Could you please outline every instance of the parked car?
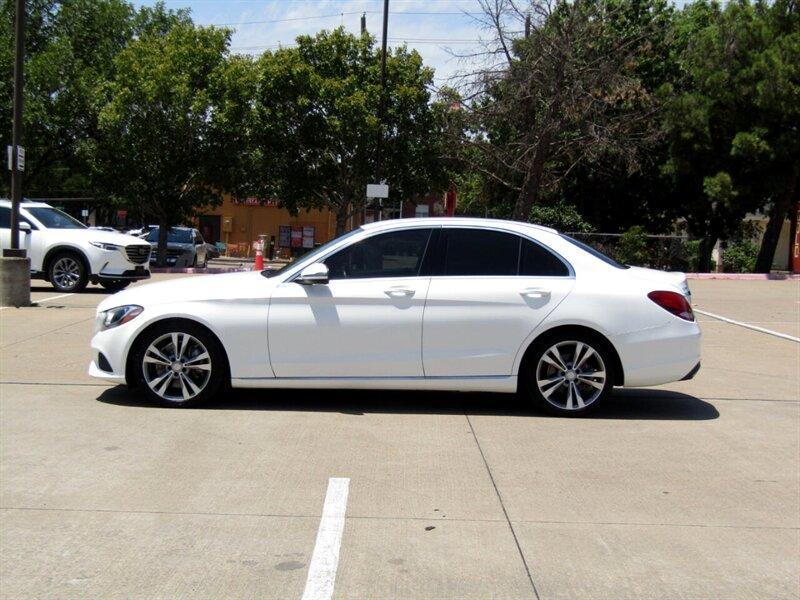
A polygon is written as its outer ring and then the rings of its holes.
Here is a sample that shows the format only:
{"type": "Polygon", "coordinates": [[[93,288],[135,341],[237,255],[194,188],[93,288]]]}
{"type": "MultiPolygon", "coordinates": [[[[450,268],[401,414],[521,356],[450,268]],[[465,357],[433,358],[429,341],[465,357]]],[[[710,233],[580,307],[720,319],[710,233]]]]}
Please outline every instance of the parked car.
{"type": "MultiPolygon", "coordinates": [[[[59,292],[79,292],[90,282],[98,283],[110,291],[122,290],[132,281],[150,278],[149,264],[150,246],[137,238],[119,233],[87,228],[84,224],[65,213],[45,203],[25,201],[20,204],[20,246],[25,248],[31,261],[31,278],[49,280],[59,292]]],[[[0,199],[0,247],[9,248],[11,244],[11,201],[0,199]]]]}
{"type": "MultiPolygon", "coordinates": [[[[198,230],[185,227],[171,227],[167,235],[167,254],[166,261],[168,266],[187,267],[205,267],[208,261],[206,244],[198,230]]],[[[155,265],[157,258],[158,237],[160,228],[155,225],[143,239],[147,240],[152,246],[153,250],[151,257],[151,263],[155,265]]]]}
{"type": "Polygon", "coordinates": [[[691,378],[700,367],[700,331],[693,314],[685,275],[625,266],[552,229],[516,222],[460,218],[388,220],[363,226],[315,250],[278,271],[259,271],[204,276],[145,285],[100,303],[89,374],[107,381],[132,385],[152,400],[178,407],[208,400],[227,384],[237,388],[352,388],[515,392],[557,414],[580,415],[600,405],[614,386],[648,386],[691,378]]]}
{"type": "Polygon", "coordinates": [[[206,249],[206,261],[216,258],[220,258],[220,250],[217,245],[209,243],[205,243],[206,249]]]}

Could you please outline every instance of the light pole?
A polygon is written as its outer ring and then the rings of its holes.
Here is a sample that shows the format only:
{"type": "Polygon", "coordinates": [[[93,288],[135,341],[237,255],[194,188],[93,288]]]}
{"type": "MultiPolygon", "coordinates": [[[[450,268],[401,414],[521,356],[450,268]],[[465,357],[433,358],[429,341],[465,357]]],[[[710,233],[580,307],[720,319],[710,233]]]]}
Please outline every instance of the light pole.
{"type": "Polygon", "coordinates": [[[22,172],[24,168],[24,150],[21,145],[23,130],[24,55],[25,49],[25,0],[16,0],[14,84],[12,138],[10,157],[12,206],[10,223],[11,227],[10,248],[3,250],[3,255],[0,261],[0,306],[22,306],[30,304],[30,260],[26,255],[25,249],[20,247],[19,232],[19,211],[22,194],[22,172]]]}
{"type": "MultiPolygon", "coordinates": [[[[388,18],[389,12],[389,0],[384,0],[382,40],[381,66],[380,85],[381,86],[379,108],[379,133],[378,146],[376,155],[377,167],[376,179],[378,183],[382,183],[383,169],[383,130],[386,108],[386,71],[387,49],[388,18]]],[[[382,200],[379,200],[378,221],[382,220],[382,200]]]]}

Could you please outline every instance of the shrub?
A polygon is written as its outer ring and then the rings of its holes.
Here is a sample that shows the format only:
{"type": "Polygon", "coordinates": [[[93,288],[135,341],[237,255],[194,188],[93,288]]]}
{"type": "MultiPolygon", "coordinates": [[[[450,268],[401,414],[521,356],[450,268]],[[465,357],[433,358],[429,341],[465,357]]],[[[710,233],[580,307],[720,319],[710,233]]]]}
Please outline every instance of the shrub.
{"type": "Polygon", "coordinates": [[[614,250],[614,258],[621,263],[626,264],[641,266],[649,264],[650,254],[648,250],[648,239],[645,231],[643,227],[637,225],[632,227],[621,236],[614,250]]]}
{"type": "Polygon", "coordinates": [[[585,221],[575,207],[562,201],[559,201],[551,205],[536,205],[532,208],[529,219],[530,222],[557,229],[563,232],[576,232],[585,233],[592,232],[594,229],[589,223],[585,221]]]}
{"type": "Polygon", "coordinates": [[[722,254],[723,268],[725,272],[740,273],[752,272],[754,270],[759,247],[752,241],[746,238],[741,239],[730,241],[724,249],[722,254]]]}

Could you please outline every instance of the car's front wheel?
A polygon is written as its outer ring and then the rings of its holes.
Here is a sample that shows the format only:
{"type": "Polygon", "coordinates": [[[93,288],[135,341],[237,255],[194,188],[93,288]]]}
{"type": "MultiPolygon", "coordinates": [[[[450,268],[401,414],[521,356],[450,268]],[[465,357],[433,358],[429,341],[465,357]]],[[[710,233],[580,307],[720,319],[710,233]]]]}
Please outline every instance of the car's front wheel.
{"type": "Polygon", "coordinates": [[[577,416],[594,410],[610,394],[614,379],[612,355],[605,342],[598,338],[581,333],[570,333],[545,339],[538,342],[529,354],[522,375],[525,379],[523,389],[534,402],[551,413],[566,416],[577,416]]]}
{"type": "Polygon", "coordinates": [[[88,285],[88,273],[84,261],[74,252],[61,252],[51,259],[48,271],[48,276],[51,283],[56,290],[67,293],[74,293],[82,290],[88,285]]]}
{"type": "Polygon", "coordinates": [[[227,379],[227,365],[223,348],[217,339],[203,327],[186,321],[169,321],[148,329],[138,341],[133,359],[138,385],[151,400],[167,406],[187,406],[199,404],[211,398],[220,390],[227,379]]]}

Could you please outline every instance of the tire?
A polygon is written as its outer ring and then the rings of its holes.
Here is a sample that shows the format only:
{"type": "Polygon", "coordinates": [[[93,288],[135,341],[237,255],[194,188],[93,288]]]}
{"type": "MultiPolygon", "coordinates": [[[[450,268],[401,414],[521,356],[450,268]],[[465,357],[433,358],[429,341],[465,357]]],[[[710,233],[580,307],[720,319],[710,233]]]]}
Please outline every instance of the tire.
{"type": "Polygon", "coordinates": [[[88,270],[82,257],[75,252],[63,251],[56,254],[50,262],[48,269],[48,279],[56,290],[67,293],[74,293],[82,291],[88,285],[88,270]]]}
{"type": "Polygon", "coordinates": [[[523,379],[521,389],[528,399],[551,414],[572,417],[585,415],[595,410],[610,395],[615,377],[612,351],[601,337],[582,332],[565,332],[538,340],[528,354],[520,374],[523,379]]]}
{"type": "Polygon", "coordinates": [[[101,286],[112,293],[115,293],[124,289],[129,286],[131,282],[127,280],[101,280],[100,283],[101,286]]]}
{"type": "Polygon", "coordinates": [[[151,401],[164,406],[183,407],[199,405],[213,398],[229,380],[227,362],[225,352],[217,338],[203,327],[193,322],[172,320],[159,323],[147,329],[136,342],[132,367],[137,385],[151,401]],[[175,344],[176,339],[179,351],[176,357],[175,344]]]}

